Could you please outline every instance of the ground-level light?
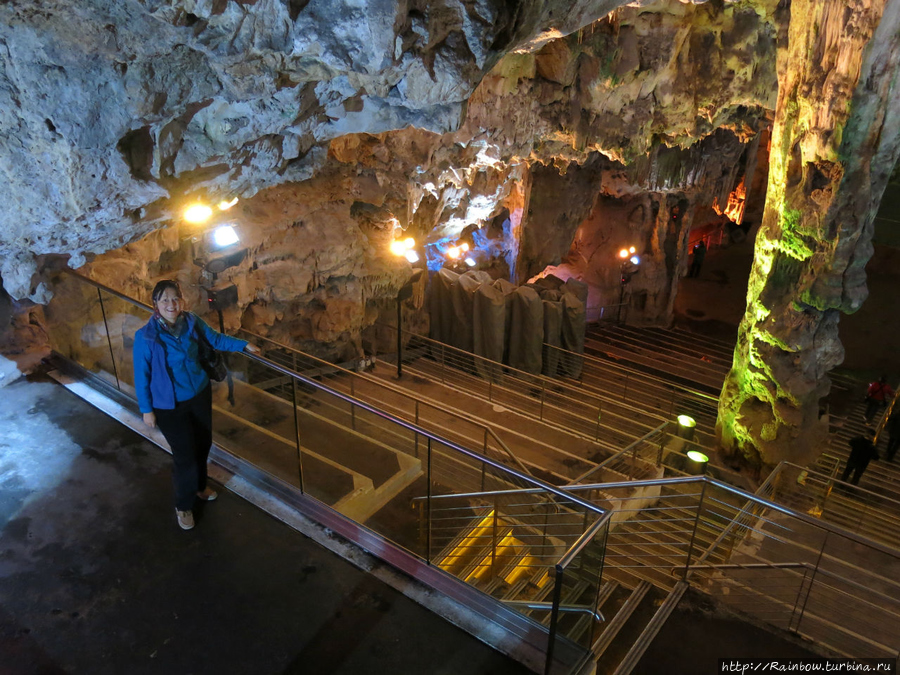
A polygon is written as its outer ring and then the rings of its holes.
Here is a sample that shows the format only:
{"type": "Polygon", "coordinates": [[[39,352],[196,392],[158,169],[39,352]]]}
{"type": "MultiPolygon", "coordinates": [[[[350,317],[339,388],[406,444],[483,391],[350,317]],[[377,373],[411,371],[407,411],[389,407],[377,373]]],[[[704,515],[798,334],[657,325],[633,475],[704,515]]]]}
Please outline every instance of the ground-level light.
{"type": "Polygon", "coordinates": [[[687,467],[687,473],[694,475],[702,475],[706,473],[707,468],[709,461],[709,457],[703,453],[695,450],[691,450],[686,453],[688,460],[687,467]]]}

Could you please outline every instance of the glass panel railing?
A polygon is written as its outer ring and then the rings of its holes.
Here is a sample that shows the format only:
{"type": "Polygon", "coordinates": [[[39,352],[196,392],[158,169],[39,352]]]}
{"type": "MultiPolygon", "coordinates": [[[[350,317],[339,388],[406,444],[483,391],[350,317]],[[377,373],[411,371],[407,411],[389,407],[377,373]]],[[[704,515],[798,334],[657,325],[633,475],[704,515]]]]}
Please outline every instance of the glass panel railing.
{"type": "Polygon", "coordinates": [[[99,289],[79,282],[76,278],[64,275],[54,289],[54,299],[45,309],[49,336],[54,350],[105,381],[116,387],[116,376],[111,355],[106,325],[101,307],[99,289]]]}
{"type": "MultiPolygon", "coordinates": [[[[546,618],[551,626],[550,645],[549,650],[553,655],[551,673],[568,673],[579,666],[572,661],[589,654],[601,631],[605,621],[603,607],[599,606],[599,598],[610,596],[601,592],[604,583],[608,583],[603,576],[605,549],[611,520],[606,518],[601,521],[597,521],[591,531],[586,534],[581,544],[577,544],[557,567],[554,592],[558,597],[558,603],[554,603],[556,617],[550,612],[546,618]]],[[[609,607],[607,613],[613,610],[609,607]]]]}
{"type": "MultiPolygon", "coordinates": [[[[362,379],[348,378],[346,372],[312,361],[300,363],[297,355],[266,344],[278,359],[229,353],[229,380],[213,385],[214,442],[285,484],[291,485],[402,548],[502,601],[547,631],[549,624],[533,612],[547,611],[513,604],[517,597],[544,603],[551,591],[553,570],[578,541],[588,551],[583,535],[603,516],[603,510],[498,462],[507,452],[484,426],[473,424],[459,435],[468,441],[477,440],[477,450],[468,450],[413,424],[426,418],[451,430],[457,421],[446,411],[397,393],[391,406],[413,419],[409,423],[378,410],[354,397],[368,386],[362,379]],[[281,364],[288,359],[299,368],[319,368],[315,376],[339,387],[335,390],[312,378],[300,376],[281,364]]],[[[131,352],[135,331],[147,321],[147,307],[76,275],[64,275],[57,287],[57,296],[47,309],[54,350],[133,396],[131,352]]],[[[580,648],[576,660],[586,658],[589,652],[577,641],[569,641],[580,648]]],[[[581,556],[572,565],[573,573],[587,564],[581,556]]]]}

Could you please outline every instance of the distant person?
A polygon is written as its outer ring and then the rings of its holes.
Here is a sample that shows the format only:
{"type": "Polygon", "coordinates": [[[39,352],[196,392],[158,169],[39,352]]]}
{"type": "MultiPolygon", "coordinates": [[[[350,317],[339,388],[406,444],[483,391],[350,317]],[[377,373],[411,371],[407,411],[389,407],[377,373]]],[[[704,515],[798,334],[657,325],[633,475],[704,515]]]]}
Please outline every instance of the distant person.
{"type": "Polygon", "coordinates": [[[885,400],[893,397],[894,392],[887,382],[886,376],[882,376],[879,380],[869,384],[866,394],[866,410],[864,415],[866,422],[870,424],[878,411],[885,406],[885,400]]]}
{"type": "Polygon", "coordinates": [[[196,500],[211,501],[216,499],[217,493],[207,485],[207,461],[212,442],[212,401],[210,380],[199,360],[199,341],[203,335],[213,348],[223,351],[258,353],[259,349],[245,341],[218,333],[195,315],[184,310],[184,298],[178,282],[164,279],[155,285],[152,294],[154,312],[147,324],[137,331],[133,346],[134,380],[139,406],[145,424],[150,427],[158,426],[172,449],[176,518],[181,529],[189,530],[194,527],[193,509],[196,500]]]}
{"type": "Polygon", "coordinates": [[[847,461],[847,465],[842,476],[841,480],[846,482],[852,471],[853,475],[850,481],[853,485],[857,485],[870,460],[878,460],[879,456],[873,442],[875,434],[875,430],[869,427],[863,435],[857,436],[850,440],[851,451],[847,461]]]}
{"type": "Polygon", "coordinates": [[[900,445],[900,409],[895,409],[891,415],[886,425],[889,437],[886,452],[886,459],[891,463],[900,445]]]}
{"type": "Polygon", "coordinates": [[[693,247],[693,257],[689,272],[689,277],[699,277],[700,273],[705,257],[707,250],[707,248],[704,240],[701,241],[693,247]]]}

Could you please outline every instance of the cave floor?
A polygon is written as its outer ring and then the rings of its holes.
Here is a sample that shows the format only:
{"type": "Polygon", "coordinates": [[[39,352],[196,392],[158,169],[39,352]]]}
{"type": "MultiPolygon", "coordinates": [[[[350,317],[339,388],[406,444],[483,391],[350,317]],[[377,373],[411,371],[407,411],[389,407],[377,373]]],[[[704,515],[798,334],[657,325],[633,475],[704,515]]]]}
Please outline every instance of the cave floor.
{"type": "Polygon", "coordinates": [[[229,673],[524,673],[529,671],[362,570],[229,491],[220,489],[220,499],[198,510],[196,529],[184,533],[175,524],[168,454],[53,382],[21,379],[3,389],[0,406],[0,674],[13,675],[68,673],[115,674],[229,673]]]}

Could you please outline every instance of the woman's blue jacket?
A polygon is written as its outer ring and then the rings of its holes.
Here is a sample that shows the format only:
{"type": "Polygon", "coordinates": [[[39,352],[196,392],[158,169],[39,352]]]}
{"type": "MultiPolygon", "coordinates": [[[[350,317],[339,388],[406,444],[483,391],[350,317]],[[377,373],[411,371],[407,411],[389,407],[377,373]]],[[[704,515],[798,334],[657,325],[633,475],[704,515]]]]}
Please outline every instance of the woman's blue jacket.
{"type": "Polygon", "coordinates": [[[238,352],[243,350],[248,342],[213,331],[201,318],[189,312],[184,312],[186,326],[178,337],[161,328],[155,317],[136,332],[133,349],[134,380],[140,411],[145,414],[155,409],[174,409],[176,403],[191,399],[203,390],[209,382],[209,378],[201,367],[198,358],[199,349],[194,331],[195,323],[216,350],[238,352]]]}

